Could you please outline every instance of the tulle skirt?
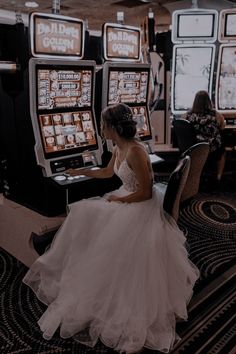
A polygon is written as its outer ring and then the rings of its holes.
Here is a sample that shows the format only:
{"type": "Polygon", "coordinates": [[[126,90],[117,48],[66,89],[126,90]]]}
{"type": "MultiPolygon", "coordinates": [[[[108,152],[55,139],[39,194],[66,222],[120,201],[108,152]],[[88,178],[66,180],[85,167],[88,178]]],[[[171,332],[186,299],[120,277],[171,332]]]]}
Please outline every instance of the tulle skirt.
{"type": "MultiPolygon", "coordinates": [[[[105,197],[85,199],[72,204],[68,216],[56,235],[50,249],[34,263],[23,279],[24,283],[31,287],[39,299],[49,306],[38,322],[45,339],[50,339],[59,326],[61,337],[67,338],[72,336],[82,343],[93,347],[99,339],[107,346],[121,352],[130,353],[138,351],[144,347],[168,353],[179,336],[175,333],[176,317],[187,321],[187,305],[192,295],[194,285],[199,275],[197,268],[190,262],[185,246],[185,238],[173,219],[164,213],[162,207],[163,196],[158,187],[154,185],[152,199],[136,203],[126,203],[108,202],[105,197]]],[[[122,186],[115,194],[125,195],[127,193],[122,186]]]]}

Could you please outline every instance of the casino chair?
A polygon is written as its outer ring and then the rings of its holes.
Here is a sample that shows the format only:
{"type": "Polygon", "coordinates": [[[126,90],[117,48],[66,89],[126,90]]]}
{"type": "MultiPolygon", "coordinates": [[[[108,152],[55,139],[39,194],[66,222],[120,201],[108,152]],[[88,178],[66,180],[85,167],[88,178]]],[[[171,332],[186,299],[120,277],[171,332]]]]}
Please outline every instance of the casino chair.
{"type": "Polygon", "coordinates": [[[209,153],[209,144],[206,142],[202,142],[195,144],[186,150],[181,156],[182,158],[186,156],[190,156],[191,161],[190,166],[190,168],[186,183],[182,192],[180,201],[181,203],[188,200],[198,193],[201,179],[202,172],[208,157],[209,153]]]}
{"type": "Polygon", "coordinates": [[[181,153],[185,152],[186,150],[197,143],[198,143],[195,131],[193,127],[189,121],[185,119],[180,118],[178,119],[174,119],[172,123],[173,127],[174,134],[176,138],[178,147],[181,153]]]}
{"type": "Polygon", "coordinates": [[[179,215],[180,204],[182,193],[186,184],[190,168],[191,158],[187,155],[180,159],[176,167],[170,176],[165,190],[163,202],[163,209],[170,215],[174,218],[177,223],[179,215]]]}
{"type": "MultiPolygon", "coordinates": [[[[199,141],[197,140],[195,131],[193,127],[189,121],[185,119],[179,118],[172,121],[174,134],[176,138],[178,147],[180,151],[184,155],[191,151],[193,155],[191,158],[193,161],[191,164],[191,171],[187,185],[182,197],[182,201],[186,200],[190,198],[198,192],[201,177],[202,173],[206,179],[206,181],[212,178],[212,172],[214,169],[214,163],[210,163],[209,154],[209,146],[203,145],[198,145],[199,141]],[[194,171],[195,175],[191,172],[194,171]],[[199,155],[197,150],[199,149],[199,155]]],[[[201,144],[209,144],[206,142],[201,142],[201,144]]]]}

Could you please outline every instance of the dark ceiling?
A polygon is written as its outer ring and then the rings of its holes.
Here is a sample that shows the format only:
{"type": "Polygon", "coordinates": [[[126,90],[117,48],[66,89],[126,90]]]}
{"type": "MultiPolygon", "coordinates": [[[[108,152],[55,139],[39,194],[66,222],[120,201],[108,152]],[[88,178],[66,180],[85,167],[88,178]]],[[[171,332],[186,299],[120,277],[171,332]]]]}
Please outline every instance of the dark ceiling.
{"type": "MultiPolygon", "coordinates": [[[[40,5],[36,8],[29,8],[25,7],[25,2],[28,0],[0,0],[0,10],[13,11],[13,12],[19,12],[23,14],[27,14],[33,11],[50,13],[52,10],[52,4],[56,2],[60,2],[60,13],[63,15],[79,18],[87,21],[90,30],[101,30],[103,22],[117,22],[117,11],[124,11],[124,22],[128,25],[140,26],[148,12],[149,8],[152,8],[155,16],[156,24],[156,29],[161,31],[168,29],[171,22],[171,14],[175,9],[190,8],[197,3],[198,7],[222,9],[223,8],[229,8],[235,6],[236,0],[197,0],[168,0],[99,0],[47,0],[34,0],[40,5]]],[[[2,11],[0,11],[0,17],[4,15],[2,11]]]]}

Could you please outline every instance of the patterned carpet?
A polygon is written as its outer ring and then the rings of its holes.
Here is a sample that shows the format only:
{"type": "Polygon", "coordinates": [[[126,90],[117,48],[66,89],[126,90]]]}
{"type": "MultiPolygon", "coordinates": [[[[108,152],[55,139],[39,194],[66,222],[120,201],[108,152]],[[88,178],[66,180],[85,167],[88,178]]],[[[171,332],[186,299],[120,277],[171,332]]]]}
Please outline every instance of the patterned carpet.
{"type": "Polygon", "coordinates": [[[177,324],[177,332],[181,337],[181,341],[175,347],[171,354],[195,354],[199,353],[206,354],[232,354],[236,353],[236,273],[236,266],[233,272],[228,272],[230,273],[226,279],[220,283],[216,284],[212,292],[209,291],[203,298],[199,298],[195,305],[189,310],[189,317],[187,322],[177,324]]]}
{"type": "Polygon", "coordinates": [[[199,281],[195,287],[195,296],[190,304],[189,317],[188,322],[176,324],[178,333],[181,337],[181,341],[172,352],[174,354],[232,354],[236,353],[236,247],[236,193],[220,193],[209,195],[207,194],[200,194],[196,197],[186,206],[181,209],[179,221],[179,226],[187,233],[187,237],[190,259],[200,268],[201,276],[199,281]],[[193,306],[190,305],[195,302],[193,306]]]}
{"type": "Polygon", "coordinates": [[[205,285],[204,279],[208,281],[221,273],[231,265],[236,264],[236,193],[220,193],[208,195],[202,193],[193,199],[186,207],[182,207],[178,223],[180,227],[187,235],[187,240],[189,247],[190,258],[197,266],[201,273],[201,280],[199,286],[205,285]]]}
{"type": "MultiPolygon", "coordinates": [[[[182,208],[179,221],[180,227],[187,233],[188,247],[191,260],[201,269],[201,278],[196,286],[195,294],[189,306],[189,321],[177,324],[177,332],[183,338],[171,353],[178,354],[224,354],[235,353],[236,333],[235,317],[236,295],[236,277],[233,265],[236,259],[236,194],[223,194],[213,195],[201,194],[188,205],[182,208]]],[[[58,331],[51,341],[44,340],[38,327],[37,320],[45,310],[45,306],[39,302],[30,289],[21,282],[27,268],[6,252],[0,248],[0,302],[0,354],[24,353],[28,354],[39,353],[43,354],[50,353],[61,353],[72,354],[95,353],[100,354],[113,352],[100,343],[92,350],[76,342],[72,339],[64,340],[60,338],[58,331]]],[[[145,350],[145,353],[158,353],[154,351],[145,350]]]]}

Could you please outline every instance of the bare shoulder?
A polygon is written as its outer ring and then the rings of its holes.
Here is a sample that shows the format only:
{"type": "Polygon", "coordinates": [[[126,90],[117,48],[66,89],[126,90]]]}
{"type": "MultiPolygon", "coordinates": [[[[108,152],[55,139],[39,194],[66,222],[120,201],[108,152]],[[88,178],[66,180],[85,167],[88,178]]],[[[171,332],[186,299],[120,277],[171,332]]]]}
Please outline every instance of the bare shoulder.
{"type": "Polygon", "coordinates": [[[117,154],[117,146],[114,146],[112,154],[115,155],[117,154]]]}
{"type": "Polygon", "coordinates": [[[127,159],[135,159],[135,158],[140,160],[141,159],[147,159],[148,155],[147,151],[144,145],[140,143],[135,144],[131,145],[127,153],[127,159]]]}

